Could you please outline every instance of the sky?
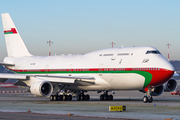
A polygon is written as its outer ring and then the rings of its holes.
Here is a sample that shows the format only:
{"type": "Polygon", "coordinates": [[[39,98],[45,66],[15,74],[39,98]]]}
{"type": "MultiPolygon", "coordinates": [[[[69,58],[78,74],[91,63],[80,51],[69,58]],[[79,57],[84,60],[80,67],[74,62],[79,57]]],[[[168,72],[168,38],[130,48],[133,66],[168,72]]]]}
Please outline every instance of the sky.
{"type": "MultiPolygon", "coordinates": [[[[0,3],[0,13],[9,13],[26,45],[31,54],[40,56],[44,56],[48,55],[49,47],[47,41],[51,40],[53,43],[51,46],[52,55],[69,54],[82,54],[96,50],[109,48],[111,47],[110,43],[113,42],[115,43],[114,47],[143,46],[152,46],[156,48],[167,58],[167,44],[170,43],[170,60],[180,60],[180,54],[177,53],[180,51],[180,0],[7,0],[9,1],[1,0],[0,3]]],[[[1,18],[0,20],[0,61],[2,62],[7,55],[3,29],[1,18]]]]}

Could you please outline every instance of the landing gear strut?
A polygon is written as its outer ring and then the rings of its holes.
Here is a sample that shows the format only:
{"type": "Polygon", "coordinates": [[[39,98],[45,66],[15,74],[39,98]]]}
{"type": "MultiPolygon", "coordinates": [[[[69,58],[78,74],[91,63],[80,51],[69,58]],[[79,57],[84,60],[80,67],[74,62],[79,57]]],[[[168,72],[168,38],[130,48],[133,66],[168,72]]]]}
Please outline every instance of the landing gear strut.
{"type": "Polygon", "coordinates": [[[105,91],[104,94],[100,95],[100,99],[101,101],[105,101],[109,100],[112,101],[113,99],[113,95],[108,95],[108,91],[105,91]]]}
{"type": "Polygon", "coordinates": [[[154,89],[152,88],[148,88],[148,90],[146,92],[144,97],[143,98],[143,102],[146,103],[148,102],[151,103],[153,102],[153,98],[151,94],[151,91],[154,89]]]}

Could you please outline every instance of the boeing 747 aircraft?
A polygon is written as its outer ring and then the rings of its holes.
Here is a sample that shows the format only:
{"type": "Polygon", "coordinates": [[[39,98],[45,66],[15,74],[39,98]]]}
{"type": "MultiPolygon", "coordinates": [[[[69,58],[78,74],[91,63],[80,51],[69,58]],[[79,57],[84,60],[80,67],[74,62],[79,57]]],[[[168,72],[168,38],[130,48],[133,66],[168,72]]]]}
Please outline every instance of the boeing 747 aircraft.
{"type": "Polygon", "coordinates": [[[165,59],[161,53],[155,48],[146,46],[138,47],[111,48],[95,51],[81,55],[46,56],[34,56],[30,54],[24,43],[9,14],[7,13],[2,14],[2,19],[7,50],[8,56],[4,58],[4,61],[0,63],[2,65],[8,69],[14,72],[15,74],[0,73],[0,81],[2,82],[6,79],[11,78],[19,80],[14,85],[23,86],[27,86],[32,94],[39,96],[50,96],[50,101],[57,100],[72,100],[72,95],[76,96],[77,100],[89,100],[90,96],[84,92],[91,91],[96,91],[104,93],[100,95],[100,100],[113,100],[113,96],[108,94],[109,91],[132,90],[138,90],[145,93],[143,99],[144,103],[153,101],[152,95],[160,95],[164,90],[169,91],[173,90],[176,85],[174,80],[168,80],[174,75],[174,69],[167,59],[165,59]]]}

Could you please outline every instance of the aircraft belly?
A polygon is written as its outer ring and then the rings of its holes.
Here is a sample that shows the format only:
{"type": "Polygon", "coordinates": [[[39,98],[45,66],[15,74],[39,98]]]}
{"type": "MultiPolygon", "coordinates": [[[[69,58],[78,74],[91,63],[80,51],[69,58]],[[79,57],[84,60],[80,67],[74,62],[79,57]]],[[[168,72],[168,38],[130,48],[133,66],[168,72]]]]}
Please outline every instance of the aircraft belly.
{"type": "Polygon", "coordinates": [[[113,74],[109,75],[105,74],[102,76],[104,80],[106,80],[111,86],[113,90],[137,90],[142,89],[145,81],[145,77],[144,77],[141,75],[134,73],[123,73],[119,74],[113,74]]]}
{"type": "Polygon", "coordinates": [[[67,88],[66,86],[66,89],[75,90],[85,90],[89,91],[87,90],[92,91],[96,91],[111,90],[112,88],[110,84],[109,86],[109,83],[100,77],[98,76],[100,75],[94,74],[89,75],[92,76],[95,78],[95,83],[93,84],[87,82],[79,81],[76,82],[76,80],[74,84],[70,84],[67,88]]]}

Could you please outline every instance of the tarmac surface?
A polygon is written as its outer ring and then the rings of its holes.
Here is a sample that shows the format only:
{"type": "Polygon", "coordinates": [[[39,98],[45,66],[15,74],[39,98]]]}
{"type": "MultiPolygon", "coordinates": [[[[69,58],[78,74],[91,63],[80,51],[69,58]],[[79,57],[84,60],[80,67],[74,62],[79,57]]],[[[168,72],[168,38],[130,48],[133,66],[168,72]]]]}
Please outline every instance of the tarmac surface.
{"type": "MultiPolygon", "coordinates": [[[[161,96],[154,96],[153,99],[154,99],[153,103],[143,103],[142,98],[144,94],[138,91],[115,91],[114,97],[114,101],[100,101],[99,98],[100,95],[95,92],[88,92],[91,98],[90,101],[77,101],[74,99],[71,101],[49,101],[49,97],[36,97],[30,93],[0,93],[0,120],[4,119],[27,120],[35,119],[40,120],[40,119],[49,120],[85,120],[83,119],[92,120],[105,120],[103,119],[112,120],[118,119],[123,120],[130,120],[134,119],[143,120],[166,120],[164,119],[171,120],[180,120],[180,95],[172,95],[168,92],[164,92],[161,96]],[[109,106],[121,106],[126,105],[126,111],[120,112],[109,112],[109,106]]],[[[13,90],[15,89],[22,90],[25,88],[0,88],[0,91],[9,90],[13,90]]]]}

